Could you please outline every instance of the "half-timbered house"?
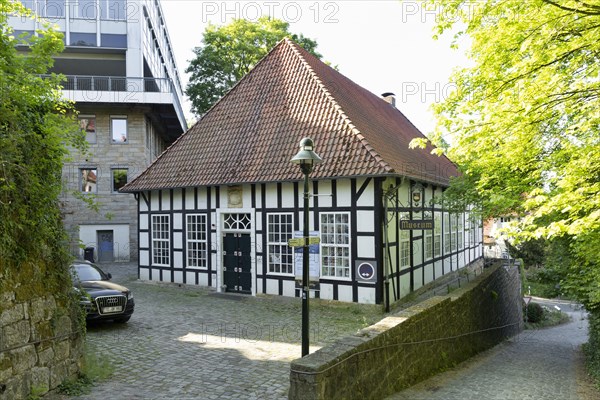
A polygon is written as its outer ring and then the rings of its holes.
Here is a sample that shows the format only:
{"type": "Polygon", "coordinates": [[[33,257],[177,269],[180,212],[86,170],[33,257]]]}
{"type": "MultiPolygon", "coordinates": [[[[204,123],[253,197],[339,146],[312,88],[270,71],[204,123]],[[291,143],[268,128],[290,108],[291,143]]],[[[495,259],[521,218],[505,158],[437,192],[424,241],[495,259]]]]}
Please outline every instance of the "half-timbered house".
{"type": "Polygon", "coordinates": [[[279,43],[266,57],[146,170],[121,190],[135,194],[138,201],[139,229],[139,279],[214,287],[218,291],[291,296],[300,295],[296,279],[299,274],[297,255],[287,242],[302,230],[303,175],[298,167],[290,162],[302,138],[311,137],[323,162],[311,172],[310,232],[321,241],[311,246],[311,276],[315,297],[351,302],[382,303],[386,292],[392,302],[427,283],[482,258],[482,225],[467,213],[449,214],[432,198],[441,194],[457,170],[449,159],[431,154],[431,149],[409,149],[410,139],[424,137],[392,103],[369,92],[287,39],[279,43]]]}

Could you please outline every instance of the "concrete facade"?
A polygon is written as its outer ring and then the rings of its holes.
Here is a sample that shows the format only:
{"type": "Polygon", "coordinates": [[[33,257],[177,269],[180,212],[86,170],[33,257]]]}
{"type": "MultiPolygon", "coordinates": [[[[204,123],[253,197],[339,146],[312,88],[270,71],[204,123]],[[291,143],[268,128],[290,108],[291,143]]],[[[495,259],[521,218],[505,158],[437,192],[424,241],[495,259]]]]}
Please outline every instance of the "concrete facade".
{"type": "MultiPolygon", "coordinates": [[[[181,102],[183,93],[160,3],[148,0],[117,0],[110,2],[99,0],[81,0],[77,2],[57,0],[49,2],[23,1],[24,5],[56,26],[64,35],[65,51],[56,56],[52,72],[64,74],[63,95],[74,102],[79,113],[80,126],[86,133],[89,149],[85,155],[73,150],[63,169],[64,190],[62,200],[65,225],[70,236],[71,251],[77,257],[84,258],[84,247],[94,248],[95,260],[102,262],[124,262],[137,259],[138,254],[136,202],[132,195],[118,193],[118,188],[139,174],[171,143],[187,129],[181,102]],[[91,209],[88,203],[93,198],[95,204],[91,209]]],[[[26,18],[10,17],[9,22],[16,34],[36,35],[35,30],[43,28],[42,21],[26,18]]],[[[27,51],[24,45],[20,50],[27,51]]]]}

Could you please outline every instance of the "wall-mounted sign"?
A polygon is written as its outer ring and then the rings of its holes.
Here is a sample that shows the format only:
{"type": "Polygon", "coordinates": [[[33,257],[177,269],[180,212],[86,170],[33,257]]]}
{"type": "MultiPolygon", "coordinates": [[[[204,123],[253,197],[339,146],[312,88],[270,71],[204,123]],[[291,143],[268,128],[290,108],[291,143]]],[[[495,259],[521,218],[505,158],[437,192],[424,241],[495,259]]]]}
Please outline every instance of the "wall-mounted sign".
{"type": "Polygon", "coordinates": [[[433,229],[434,227],[434,221],[432,220],[400,220],[400,229],[403,230],[414,230],[433,229]]]}
{"type": "Polygon", "coordinates": [[[362,260],[355,260],[356,276],[356,280],[360,282],[373,283],[377,282],[377,261],[368,260],[370,261],[362,260]]]}

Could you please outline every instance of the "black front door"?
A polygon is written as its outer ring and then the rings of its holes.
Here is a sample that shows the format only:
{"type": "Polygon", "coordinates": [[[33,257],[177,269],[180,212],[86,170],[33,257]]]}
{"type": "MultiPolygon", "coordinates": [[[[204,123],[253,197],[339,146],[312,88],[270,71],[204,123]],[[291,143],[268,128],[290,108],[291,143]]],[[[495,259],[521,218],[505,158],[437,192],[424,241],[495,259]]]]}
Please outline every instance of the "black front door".
{"type": "Polygon", "coordinates": [[[251,293],[252,287],[251,260],[251,242],[249,234],[231,233],[227,233],[224,238],[223,252],[224,262],[223,273],[225,287],[227,292],[251,293]]]}

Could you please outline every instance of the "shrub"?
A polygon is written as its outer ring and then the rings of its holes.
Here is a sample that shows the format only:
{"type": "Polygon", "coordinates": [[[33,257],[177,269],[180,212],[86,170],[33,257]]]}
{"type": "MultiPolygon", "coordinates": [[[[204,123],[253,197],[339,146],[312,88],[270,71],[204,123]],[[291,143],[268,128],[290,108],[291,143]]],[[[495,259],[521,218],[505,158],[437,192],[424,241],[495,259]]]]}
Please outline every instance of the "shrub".
{"type": "Polygon", "coordinates": [[[544,309],[540,304],[536,303],[531,303],[523,306],[523,314],[525,322],[536,323],[541,322],[544,317],[544,309]]]}

